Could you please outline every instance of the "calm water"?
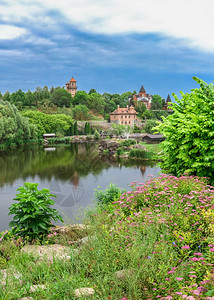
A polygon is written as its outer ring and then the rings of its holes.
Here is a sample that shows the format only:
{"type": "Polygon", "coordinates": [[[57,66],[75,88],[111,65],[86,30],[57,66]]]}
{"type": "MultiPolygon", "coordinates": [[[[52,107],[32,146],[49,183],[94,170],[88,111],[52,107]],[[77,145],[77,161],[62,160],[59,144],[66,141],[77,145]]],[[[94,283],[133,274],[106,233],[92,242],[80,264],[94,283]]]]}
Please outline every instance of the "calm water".
{"type": "Polygon", "coordinates": [[[98,187],[105,188],[112,182],[123,188],[128,189],[131,182],[134,181],[142,182],[148,179],[148,175],[157,176],[161,169],[152,162],[132,161],[131,160],[125,161],[111,161],[100,158],[98,154],[98,144],[83,144],[79,145],[75,144],[70,146],[59,146],[55,148],[44,149],[37,147],[21,148],[13,150],[0,151],[0,231],[7,229],[12,216],[8,217],[8,207],[14,202],[13,199],[16,193],[17,188],[21,186],[25,182],[34,182],[39,183],[39,189],[45,188],[49,188],[51,192],[57,196],[55,208],[59,210],[64,217],[65,221],[79,219],[83,208],[93,205],[94,189],[98,187]]]}

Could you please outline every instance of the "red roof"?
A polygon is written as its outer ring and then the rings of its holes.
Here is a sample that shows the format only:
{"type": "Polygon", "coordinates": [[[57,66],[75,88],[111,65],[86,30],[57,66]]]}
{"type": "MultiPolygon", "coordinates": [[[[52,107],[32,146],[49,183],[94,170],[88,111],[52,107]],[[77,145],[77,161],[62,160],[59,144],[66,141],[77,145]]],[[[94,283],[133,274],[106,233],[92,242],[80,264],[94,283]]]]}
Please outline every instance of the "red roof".
{"type": "Polygon", "coordinates": [[[119,106],[116,110],[109,114],[139,114],[135,111],[134,107],[130,106],[132,107],[124,108],[120,108],[119,106]]]}
{"type": "Polygon", "coordinates": [[[72,77],[70,81],[70,82],[74,81],[72,82],[76,82],[76,80],[72,77]]]}

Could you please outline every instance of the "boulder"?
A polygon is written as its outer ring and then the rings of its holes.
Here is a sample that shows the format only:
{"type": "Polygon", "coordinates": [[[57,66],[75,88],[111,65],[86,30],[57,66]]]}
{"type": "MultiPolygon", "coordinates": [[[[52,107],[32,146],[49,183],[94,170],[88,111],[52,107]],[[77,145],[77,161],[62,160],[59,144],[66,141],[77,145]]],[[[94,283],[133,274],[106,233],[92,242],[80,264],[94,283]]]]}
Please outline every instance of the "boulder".
{"type": "Polygon", "coordinates": [[[76,289],[74,293],[75,293],[75,296],[79,298],[84,297],[90,297],[94,295],[95,291],[94,289],[90,288],[78,288],[80,289],[76,289]]]}

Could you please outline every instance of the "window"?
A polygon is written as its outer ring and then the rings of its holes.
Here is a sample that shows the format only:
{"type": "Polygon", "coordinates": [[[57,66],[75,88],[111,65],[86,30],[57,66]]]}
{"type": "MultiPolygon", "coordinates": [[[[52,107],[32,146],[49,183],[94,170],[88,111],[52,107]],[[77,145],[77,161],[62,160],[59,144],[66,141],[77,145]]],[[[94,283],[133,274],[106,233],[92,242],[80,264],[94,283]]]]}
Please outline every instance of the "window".
{"type": "Polygon", "coordinates": [[[123,118],[123,116],[120,117],[123,118]]]}
{"type": "Polygon", "coordinates": [[[123,124],[123,121],[121,121],[121,124],[123,124]]]}
{"type": "Polygon", "coordinates": [[[130,119],[130,114],[129,117],[130,119]]]}
{"type": "Polygon", "coordinates": [[[124,117],[127,118],[127,116],[124,117]]]}
{"type": "Polygon", "coordinates": [[[127,124],[126,120],[125,123],[126,124],[127,124]]]}
{"type": "Polygon", "coordinates": [[[131,124],[130,120],[129,123],[130,124],[131,124]]]}

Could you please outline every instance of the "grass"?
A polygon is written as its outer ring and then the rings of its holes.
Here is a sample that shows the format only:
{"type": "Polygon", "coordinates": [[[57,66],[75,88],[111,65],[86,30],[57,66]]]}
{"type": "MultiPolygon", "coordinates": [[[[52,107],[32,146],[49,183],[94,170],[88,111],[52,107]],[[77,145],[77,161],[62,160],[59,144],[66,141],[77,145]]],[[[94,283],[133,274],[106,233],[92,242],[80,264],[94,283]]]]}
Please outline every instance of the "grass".
{"type": "Polygon", "coordinates": [[[20,252],[21,244],[17,242],[7,233],[0,245],[0,257],[5,259],[0,262],[0,268],[12,268],[23,275],[19,284],[20,279],[11,279],[0,291],[0,299],[18,299],[22,297],[30,296],[29,288],[33,284],[44,284],[48,289],[33,293],[33,299],[75,299],[74,290],[83,287],[92,287],[96,292],[90,299],[134,300],[145,299],[214,299],[214,211],[214,188],[206,184],[206,179],[201,179],[191,176],[178,177],[162,175],[157,179],[152,178],[146,183],[132,183],[130,191],[124,193],[118,198],[107,204],[102,203],[94,210],[88,212],[85,221],[89,228],[87,234],[90,237],[88,243],[78,247],[77,239],[81,237],[81,233],[68,236],[52,235],[42,243],[60,243],[70,247],[71,259],[67,261],[62,261],[55,259],[53,263],[42,262],[30,255],[20,252]],[[125,270],[123,279],[117,277],[115,272],[125,270]],[[71,251],[75,248],[79,248],[79,254],[71,251]]]}

